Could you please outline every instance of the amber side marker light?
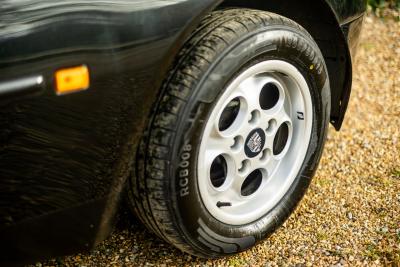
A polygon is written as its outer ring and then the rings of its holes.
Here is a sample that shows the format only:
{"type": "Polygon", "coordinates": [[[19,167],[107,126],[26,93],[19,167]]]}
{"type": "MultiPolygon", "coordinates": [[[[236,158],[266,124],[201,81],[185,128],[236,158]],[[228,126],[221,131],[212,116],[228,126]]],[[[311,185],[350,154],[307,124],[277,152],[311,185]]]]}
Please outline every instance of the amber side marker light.
{"type": "Polygon", "coordinates": [[[87,66],[82,65],[75,67],[67,68],[56,71],[55,76],[55,86],[56,86],[55,90],[58,95],[62,95],[76,92],[86,90],[89,88],[90,84],[89,71],[87,66]]]}

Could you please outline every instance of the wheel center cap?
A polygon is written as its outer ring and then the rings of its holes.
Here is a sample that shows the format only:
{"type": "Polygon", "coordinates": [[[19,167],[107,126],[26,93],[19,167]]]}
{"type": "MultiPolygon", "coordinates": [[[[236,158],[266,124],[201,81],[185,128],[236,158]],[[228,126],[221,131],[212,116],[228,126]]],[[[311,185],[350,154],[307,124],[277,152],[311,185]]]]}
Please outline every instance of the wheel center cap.
{"type": "Polygon", "coordinates": [[[260,154],[260,153],[263,149],[265,144],[265,135],[264,131],[260,128],[252,130],[245,141],[245,153],[249,158],[253,158],[260,154]]]}

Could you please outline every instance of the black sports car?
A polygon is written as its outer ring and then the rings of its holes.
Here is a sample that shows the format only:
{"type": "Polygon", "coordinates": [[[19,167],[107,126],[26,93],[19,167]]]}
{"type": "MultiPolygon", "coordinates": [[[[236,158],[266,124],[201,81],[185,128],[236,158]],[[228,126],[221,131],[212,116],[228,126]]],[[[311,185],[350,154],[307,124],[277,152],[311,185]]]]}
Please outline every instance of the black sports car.
{"type": "Polygon", "coordinates": [[[305,192],[317,168],[330,122],[339,131],[346,111],[352,85],[352,64],[366,6],[365,0],[134,0],[1,0],[0,8],[0,265],[4,266],[91,249],[109,235],[119,203],[125,200],[144,224],[161,238],[188,253],[201,257],[219,257],[248,249],[277,229],[293,211],[305,192]]]}

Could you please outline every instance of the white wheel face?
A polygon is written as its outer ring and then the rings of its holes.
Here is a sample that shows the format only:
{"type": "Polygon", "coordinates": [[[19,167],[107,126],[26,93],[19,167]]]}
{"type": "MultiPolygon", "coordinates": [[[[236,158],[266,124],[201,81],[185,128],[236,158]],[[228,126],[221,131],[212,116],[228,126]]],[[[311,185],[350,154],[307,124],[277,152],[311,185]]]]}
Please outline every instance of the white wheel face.
{"type": "Polygon", "coordinates": [[[215,105],[204,129],[198,160],[198,184],[202,200],[207,209],[215,218],[224,223],[232,225],[241,225],[253,222],[267,213],[281,200],[292,184],[299,172],[305,158],[311,136],[313,116],[311,95],[307,83],[301,73],[292,65],[286,62],[278,60],[271,60],[259,63],[244,71],[231,83],[215,105]]]}

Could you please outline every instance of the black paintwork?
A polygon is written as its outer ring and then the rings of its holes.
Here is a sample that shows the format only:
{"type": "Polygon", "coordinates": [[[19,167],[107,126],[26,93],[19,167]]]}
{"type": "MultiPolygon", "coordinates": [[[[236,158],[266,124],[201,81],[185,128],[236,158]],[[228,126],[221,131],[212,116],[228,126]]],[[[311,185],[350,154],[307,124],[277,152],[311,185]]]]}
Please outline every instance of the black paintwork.
{"type": "Polygon", "coordinates": [[[162,81],[180,48],[204,15],[216,8],[239,6],[262,9],[276,12],[294,19],[305,27],[319,43],[326,59],[330,73],[333,105],[332,112],[336,128],[340,127],[344,115],[351,86],[351,60],[361,24],[359,19],[365,10],[365,2],[346,0],[314,1],[300,12],[296,1],[186,0],[102,0],[65,0],[61,1],[45,0],[3,0],[0,6],[0,248],[0,262],[30,261],[42,257],[48,257],[93,247],[108,235],[125,181],[135,157],[136,147],[147,122],[152,106],[159,94],[162,81]],[[53,74],[58,68],[86,64],[90,69],[91,86],[87,91],[58,97],[53,90],[54,85],[53,74]],[[44,76],[41,84],[32,83],[32,77],[44,76]],[[54,240],[65,240],[61,245],[54,246],[54,240]],[[47,235],[37,235],[48,227],[47,235]],[[92,229],[84,233],[82,229],[92,229]]]}

